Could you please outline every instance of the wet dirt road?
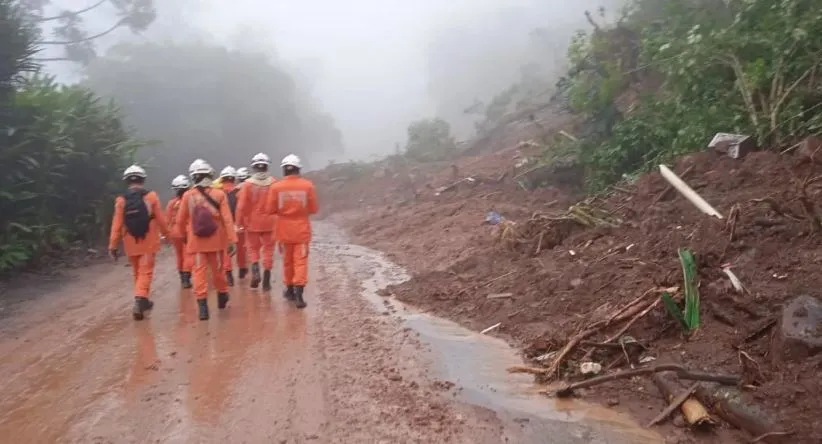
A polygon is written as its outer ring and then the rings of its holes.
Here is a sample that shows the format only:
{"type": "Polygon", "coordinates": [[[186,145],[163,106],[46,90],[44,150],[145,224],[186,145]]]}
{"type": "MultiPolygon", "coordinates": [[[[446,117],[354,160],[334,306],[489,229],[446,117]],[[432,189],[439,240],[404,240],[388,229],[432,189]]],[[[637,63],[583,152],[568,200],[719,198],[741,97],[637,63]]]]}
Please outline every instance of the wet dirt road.
{"type": "Polygon", "coordinates": [[[431,339],[424,329],[411,329],[408,319],[389,315],[397,309],[361,296],[374,288],[374,260],[345,244],[341,234],[319,223],[319,234],[312,252],[312,283],[306,291],[309,307],[300,312],[280,297],[281,288],[268,293],[245,288],[247,283],[239,280],[227,309],[219,313],[212,299],[212,320],[198,322],[192,294],[180,288],[169,251],[158,260],[153,289],[155,308],[144,322],[131,321],[130,270],[122,265],[100,264],[70,273],[74,276],[7,291],[4,300],[25,299],[15,306],[5,306],[0,331],[0,435],[3,442],[26,443],[74,442],[79,443],[413,443],[494,443],[505,442],[604,443],[661,442],[612,418],[584,426],[572,412],[558,414],[549,401],[505,402],[487,397],[488,384],[475,377],[460,387],[460,374],[441,370],[445,361],[461,359],[426,350],[417,337],[431,339]],[[457,379],[457,387],[441,378],[457,379]]]}

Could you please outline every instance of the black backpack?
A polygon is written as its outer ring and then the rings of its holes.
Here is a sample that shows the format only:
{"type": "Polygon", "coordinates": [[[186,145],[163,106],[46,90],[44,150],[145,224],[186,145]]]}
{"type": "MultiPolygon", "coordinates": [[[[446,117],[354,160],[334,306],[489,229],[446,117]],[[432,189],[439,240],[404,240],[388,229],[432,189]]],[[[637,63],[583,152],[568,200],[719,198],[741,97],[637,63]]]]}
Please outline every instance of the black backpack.
{"type": "Polygon", "coordinates": [[[236,209],[237,203],[238,197],[237,199],[238,188],[235,188],[227,193],[228,202],[232,216],[236,220],[236,209]]]}
{"type": "Polygon", "coordinates": [[[145,238],[149,230],[150,221],[152,217],[149,213],[149,209],[144,200],[149,191],[141,188],[139,189],[132,189],[126,192],[123,196],[125,200],[124,217],[124,221],[127,232],[136,239],[140,240],[145,238]]]}

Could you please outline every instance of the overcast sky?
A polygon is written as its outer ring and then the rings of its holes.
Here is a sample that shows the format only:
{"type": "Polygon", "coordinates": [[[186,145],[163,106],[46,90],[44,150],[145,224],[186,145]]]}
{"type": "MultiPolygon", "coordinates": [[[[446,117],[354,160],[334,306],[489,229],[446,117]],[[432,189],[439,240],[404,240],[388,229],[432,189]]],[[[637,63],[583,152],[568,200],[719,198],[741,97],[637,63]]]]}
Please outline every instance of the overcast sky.
{"type": "MultiPolygon", "coordinates": [[[[387,0],[155,0],[160,17],[145,38],[180,37],[193,27],[224,44],[236,43],[243,35],[248,46],[273,46],[281,59],[314,75],[313,92],[326,110],[332,113],[343,134],[347,153],[359,158],[392,152],[395,142],[404,143],[405,129],[410,121],[434,115],[435,107],[426,91],[427,79],[425,51],[435,29],[476,27],[486,17],[499,17],[499,9],[527,6],[540,13],[526,19],[527,23],[511,22],[502,31],[499,24],[495,25],[501,39],[513,36],[520,42],[536,24],[568,28],[569,35],[583,19],[584,3],[596,3],[596,0],[579,0],[571,4],[564,0],[419,0],[409,1],[387,0]]],[[[105,25],[94,20],[111,21],[102,13],[89,17],[89,27],[98,29],[105,25]]],[[[75,9],[95,0],[54,0],[75,9]]],[[[66,65],[56,64],[50,68],[68,79],[73,69],[66,65]]],[[[106,44],[128,36],[128,32],[124,31],[100,43],[106,44]]]]}

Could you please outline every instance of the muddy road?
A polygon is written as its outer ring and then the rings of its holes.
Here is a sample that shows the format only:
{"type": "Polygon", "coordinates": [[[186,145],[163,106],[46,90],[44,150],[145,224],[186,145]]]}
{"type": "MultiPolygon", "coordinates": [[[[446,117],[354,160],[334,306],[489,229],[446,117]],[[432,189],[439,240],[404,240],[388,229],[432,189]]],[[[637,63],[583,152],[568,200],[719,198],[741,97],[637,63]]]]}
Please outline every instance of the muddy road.
{"type": "Polygon", "coordinates": [[[0,333],[0,433],[4,442],[27,443],[221,443],[502,443],[641,443],[662,441],[621,417],[601,409],[571,404],[563,406],[528,394],[528,382],[503,374],[515,356],[503,345],[494,343],[376,297],[373,290],[402,274],[374,252],[346,244],[343,235],[332,226],[320,223],[311,261],[312,284],[307,288],[308,309],[300,311],[284,301],[277,286],[270,294],[246,288],[247,282],[239,281],[228,307],[205,322],[198,321],[192,293],[180,289],[170,250],[158,259],[153,290],[155,308],[144,322],[134,322],[130,315],[131,271],[122,264],[101,264],[70,272],[71,276],[44,283],[33,281],[4,292],[0,333]]]}

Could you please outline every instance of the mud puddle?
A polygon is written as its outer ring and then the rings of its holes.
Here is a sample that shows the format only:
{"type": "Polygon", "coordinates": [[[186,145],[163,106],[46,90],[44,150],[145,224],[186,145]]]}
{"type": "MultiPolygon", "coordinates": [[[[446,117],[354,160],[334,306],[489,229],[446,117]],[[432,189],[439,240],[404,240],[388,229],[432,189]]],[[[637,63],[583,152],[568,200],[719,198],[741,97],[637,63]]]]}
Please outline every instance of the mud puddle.
{"type": "Polygon", "coordinates": [[[428,345],[436,376],[453,383],[458,387],[457,400],[490,409],[495,412],[505,426],[505,437],[514,442],[535,442],[549,438],[551,443],[608,443],[612,444],[645,443],[663,443],[664,439],[659,435],[643,428],[626,416],[603,407],[574,400],[557,400],[534,394],[537,389],[531,376],[506,373],[508,367],[523,363],[515,350],[502,340],[473,332],[451,321],[423,313],[392,298],[383,297],[377,294],[379,289],[403,282],[410,277],[402,268],[392,263],[380,252],[364,247],[346,243],[343,231],[329,223],[317,223],[319,235],[314,243],[318,249],[331,250],[338,256],[347,260],[363,287],[362,295],[377,311],[399,317],[406,326],[416,332],[422,342],[428,345]]]}

